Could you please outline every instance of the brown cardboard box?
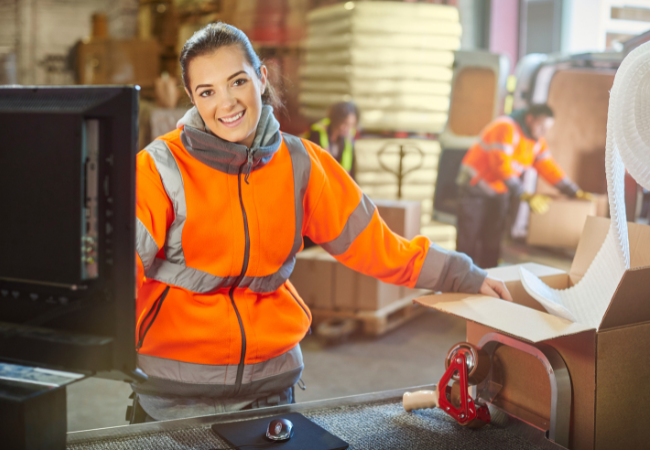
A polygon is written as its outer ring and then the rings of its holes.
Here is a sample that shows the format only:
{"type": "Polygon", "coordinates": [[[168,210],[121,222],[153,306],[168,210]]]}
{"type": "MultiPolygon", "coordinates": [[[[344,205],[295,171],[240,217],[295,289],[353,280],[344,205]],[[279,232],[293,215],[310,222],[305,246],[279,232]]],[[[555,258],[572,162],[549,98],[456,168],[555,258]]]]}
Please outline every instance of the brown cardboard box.
{"type": "Polygon", "coordinates": [[[338,262],[321,247],[313,247],[298,254],[295,267],[290,279],[301,297],[309,307],[316,309],[362,310],[375,311],[403,297],[404,288],[382,282],[371,277],[359,273],[338,262]]]}
{"type": "Polygon", "coordinates": [[[529,224],[527,239],[527,244],[532,246],[565,248],[575,250],[578,245],[584,226],[588,216],[605,216],[607,212],[607,196],[596,196],[595,202],[564,198],[557,198],[550,203],[549,211],[544,214],[531,214],[529,224]]]}
{"type": "MultiPolygon", "coordinates": [[[[525,293],[518,279],[518,265],[490,272],[505,279],[513,295],[515,303],[485,297],[462,294],[435,295],[417,299],[417,303],[467,320],[467,340],[476,344],[486,333],[496,331],[529,343],[545,343],[556,349],[564,360],[570,373],[573,390],[569,449],[648,448],[648,442],[643,426],[650,418],[650,392],[645,388],[650,375],[650,354],[646,350],[650,342],[650,251],[650,226],[629,224],[631,267],[623,276],[598,329],[549,315],[525,293]]],[[[543,366],[522,352],[504,346],[498,357],[503,367],[505,383],[494,402],[508,409],[512,405],[548,424],[550,416],[550,387],[543,366]]],[[[554,288],[570,287],[581,279],[598,251],[609,229],[609,219],[589,217],[587,222],[569,274],[537,265],[526,266],[554,288]]]]}
{"type": "Polygon", "coordinates": [[[402,287],[385,283],[368,276],[359,273],[337,262],[335,269],[335,284],[334,305],[337,309],[350,310],[368,310],[373,311],[378,310],[391,303],[403,297],[402,287]]]}
{"type": "Polygon", "coordinates": [[[77,71],[79,83],[91,85],[118,84],[136,84],[148,89],[153,89],[154,81],[160,74],[160,51],[158,43],[154,40],[135,39],[131,40],[100,39],[80,44],[77,51],[77,71]]]}
{"type": "Polygon", "coordinates": [[[379,214],[391,230],[397,234],[410,240],[420,233],[421,211],[421,202],[417,201],[397,200],[383,200],[379,199],[373,201],[377,207],[379,214]]]}
{"type": "Polygon", "coordinates": [[[335,287],[335,267],[340,264],[324,250],[320,247],[313,247],[298,253],[296,260],[296,264],[290,278],[290,280],[305,303],[310,307],[320,309],[331,309],[335,306],[333,302],[335,287]]]}

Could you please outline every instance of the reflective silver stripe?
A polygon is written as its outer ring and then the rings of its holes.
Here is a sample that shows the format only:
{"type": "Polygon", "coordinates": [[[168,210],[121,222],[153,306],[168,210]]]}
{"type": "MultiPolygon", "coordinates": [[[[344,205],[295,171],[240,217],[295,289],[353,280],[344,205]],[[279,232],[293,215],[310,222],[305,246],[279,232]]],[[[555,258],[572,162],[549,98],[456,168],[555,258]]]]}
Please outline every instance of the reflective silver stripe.
{"type": "Polygon", "coordinates": [[[450,252],[433,244],[429,248],[416,283],[415,288],[420,289],[424,289],[435,290],[439,285],[444,274],[446,264],[450,252]]]}
{"type": "Polygon", "coordinates": [[[519,172],[518,176],[519,175],[525,170],[525,166],[517,161],[513,161],[515,160],[511,161],[511,168],[519,172]]]}
{"type": "MultiPolygon", "coordinates": [[[[142,354],[138,354],[138,366],[149,376],[181,383],[209,385],[235,385],[238,366],[237,364],[227,365],[208,365],[185,362],[142,354]]],[[[242,383],[247,384],[277,376],[303,367],[303,360],[300,346],[296,344],[294,348],[281,355],[259,363],[245,365],[243,374],[242,383]]]]}
{"type": "Polygon", "coordinates": [[[304,214],[304,199],[309,181],[311,169],[311,160],[301,139],[297,137],[283,133],[283,139],[288,149],[290,155],[292,166],[294,190],[294,209],[295,213],[294,234],[294,242],[287,258],[278,271],[267,276],[257,277],[245,277],[240,284],[241,287],[248,287],[251,291],[259,293],[266,293],[275,291],[288,279],[292,272],[295,265],[295,256],[300,249],[303,241],[302,234],[302,229],[304,214]]]}
{"type": "MultiPolygon", "coordinates": [[[[183,226],[187,215],[182,177],[172,153],[163,141],[155,141],[146,148],[154,159],[167,193],[174,205],[176,219],[168,231],[165,246],[165,255],[167,260],[155,259],[146,273],[146,277],[168,284],[180,287],[198,293],[207,293],[232,286],[237,277],[219,277],[204,271],[186,266],[181,239],[183,226]],[[151,149],[156,142],[160,144],[151,149]]],[[[239,285],[258,293],[266,293],[275,291],[288,279],[295,265],[295,256],[302,245],[302,227],[304,215],[303,201],[309,181],[311,168],[311,160],[301,139],[287,134],[282,134],[291,158],[293,172],[295,220],[294,242],[288,256],[278,271],[270,275],[258,277],[244,277],[239,285]]]]}
{"type": "Polygon", "coordinates": [[[295,253],[292,253],[290,258],[281,266],[279,270],[274,273],[267,276],[257,277],[244,277],[238,286],[239,287],[246,287],[250,290],[257,293],[268,293],[273,292],[279,288],[290,276],[295,266],[295,253]]]}
{"type": "Polygon", "coordinates": [[[358,205],[349,217],[340,235],[330,242],[320,244],[326,251],[332,255],[339,255],[344,253],[358,236],[364,231],[369,224],[372,218],[376,208],[372,201],[364,194],[363,194],[358,205]]]}
{"type": "Polygon", "coordinates": [[[165,256],[168,261],[178,264],[185,264],[185,259],[182,246],[182,233],[184,224],[187,218],[186,200],[182,175],[175,159],[166,142],[159,140],[155,140],[145,148],[152,158],[162,181],[165,190],[174,207],[175,219],[167,231],[166,238],[164,245],[165,256]]]}
{"type": "Polygon", "coordinates": [[[196,293],[208,293],[222,288],[226,288],[232,285],[237,277],[219,277],[203,271],[182,265],[173,263],[156,257],[150,269],[146,273],[146,277],[163,283],[180,287],[196,293]]]}
{"type": "Polygon", "coordinates": [[[546,150],[535,158],[535,163],[546,160],[551,158],[552,156],[549,150],[546,150]]]}
{"type": "Polygon", "coordinates": [[[145,273],[149,270],[159,250],[159,249],[154,239],[149,231],[143,223],[136,216],[136,250],[143,264],[145,273]]]}
{"type": "Polygon", "coordinates": [[[514,152],[514,146],[497,142],[493,143],[487,143],[482,139],[479,144],[485,151],[498,150],[504,151],[508,155],[512,155],[514,152]]]}

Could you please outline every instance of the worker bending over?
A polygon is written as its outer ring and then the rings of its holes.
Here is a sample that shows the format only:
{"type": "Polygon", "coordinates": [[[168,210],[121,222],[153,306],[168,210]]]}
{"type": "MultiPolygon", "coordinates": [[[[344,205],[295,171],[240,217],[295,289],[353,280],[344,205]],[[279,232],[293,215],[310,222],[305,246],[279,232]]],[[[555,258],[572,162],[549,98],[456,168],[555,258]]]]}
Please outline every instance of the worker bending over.
{"type": "Polygon", "coordinates": [[[303,361],[299,343],[310,329],[312,314],[289,280],[305,236],[311,237],[342,264],[388,283],[424,289],[477,293],[511,299],[504,283],[490,278],[465,255],[440,248],[421,235],[409,241],[391,232],[378,214],[376,207],[330,154],[313,143],[281,132],[271,105],[277,101],[263,66],[245,34],[230,25],[216,22],[195,33],[184,45],[180,58],[183,82],[194,107],[179,121],[178,129],[156,139],[137,155],[137,198],[136,245],[137,254],[136,347],[139,368],[149,376],[146,382],[134,386],[136,395],[133,421],[171,419],[289,403],[293,402],[293,387],[302,374],[303,361]]]}
{"type": "Polygon", "coordinates": [[[539,194],[529,194],[524,192],[521,178],[525,170],[533,167],[548,182],[569,197],[591,200],[591,194],[583,192],[565,174],[552,157],[547,145],[545,137],[554,124],[553,112],[548,105],[531,105],[527,110],[516,111],[510,116],[499,117],[483,129],[480,140],[470,148],[462,161],[457,181],[460,191],[458,217],[457,250],[468,254],[478,266],[485,268],[495,267],[499,261],[501,240],[506,226],[508,211],[512,196],[528,203],[534,213],[545,213],[548,209],[549,198],[539,194]]]}
{"type": "Polygon", "coordinates": [[[327,117],[313,124],[305,137],[330,153],[348,173],[354,180],[355,176],[355,169],[354,140],[359,119],[359,112],[355,104],[351,102],[340,102],[331,106],[327,117]]]}

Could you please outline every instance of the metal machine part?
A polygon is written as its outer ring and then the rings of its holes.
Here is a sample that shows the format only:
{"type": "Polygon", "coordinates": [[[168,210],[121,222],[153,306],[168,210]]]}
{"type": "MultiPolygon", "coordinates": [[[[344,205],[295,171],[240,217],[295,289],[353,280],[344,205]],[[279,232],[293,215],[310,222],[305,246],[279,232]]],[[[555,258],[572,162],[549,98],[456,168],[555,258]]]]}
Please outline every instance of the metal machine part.
{"type": "Polygon", "coordinates": [[[482,338],[477,346],[464,342],[459,343],[451,348],[445,361],[446,370],[434,391],[406,392],[403,398],[404,408],[408,411],[421,408],[441,408],[461,425],[476,428],[489,423],[508,428],[520,435],[539,444],[550,442],[568,448],[569,440],[572,388],[570,374],[563,359],[556,350],[545,344],[532,345],[498,333],[488,333],[482,338]],[[501,371],[495,352],[502,344],[533,356],[541,362],[548,376],[551,389],[551,404],[550,419],[548,423],[544,420],[527,411],[504,402],[494,402],[503,384],[501,371]],[[472,385],[471,395],[467,392],[472,385]]]}
{"type": "MultiPolygon", "coordinates": [[[[540,344],[532,345],[498,333],[488,333],[480,341],[477,347],[488,353],[490,362],[494,357],[495,351],[499,346],[504,345],[527,353],[535,357],[542,363],[548,376],[551,389],[551,402],[550,419],[547,430],[543,428],[543,421],[524,420],[531,426],[537,428],[545,433],[550,440],[565,447],[569,446],[570,417],[572,398],[572,388],[570,374],[563,359],[557,351],[548,345],[540,344]]],[[[484,381],[476,387],[480,398],[480,391],[489,389],[487,382],[496,375],[493,371],[495,364],[490,364],[490,372],[484,381]]],[[[526,414],[522,412],[520,416],[526,414]]]]}
{"type": "Polygon", "coordinates": [[[475,428],[483,426],[491,422],[489,410],[486,405],[477,405],[475,401],[469,396],[469,365],[475,372],[478,368],[475,363],[478,359],[470,359],[476,349],[470,344],[462,343],[462,348],[456,350],[452,349],[453,356],[452,360],[446,362],[447,369],[440,380],[438,387],[440,394],[438,401],[438,407],[442,409],[460,424],[468,427],[475,428]],[[449,383],[453,378],[459,379],[449,386],[449,383]]]}

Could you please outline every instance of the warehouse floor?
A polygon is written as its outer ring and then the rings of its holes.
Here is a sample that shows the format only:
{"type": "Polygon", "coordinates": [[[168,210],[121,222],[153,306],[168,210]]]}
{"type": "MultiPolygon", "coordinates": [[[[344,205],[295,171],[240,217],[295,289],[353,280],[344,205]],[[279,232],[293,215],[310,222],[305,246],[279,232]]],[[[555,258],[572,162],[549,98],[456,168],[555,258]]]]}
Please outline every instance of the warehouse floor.
{"type": "MultiPolygon", "coordinates": [[[[307,336],[302,343],[305,366],[302,378],[307,387],[307,391],[298,391],[296,395],[299,402],[365,393],[397,388],[435,383],[444,372],[444,357],[451,346],[465,337],[465,324],[463,320],[431,311],[425,313],[392,332],[378,338],[371,338],[360,335],[351,337],[347,342],[334,346],[325,346],[314,336],[307,336]]],[[[125,408],[132,401],[127,398],[131,392],[129,385],[119,382],[91,378],[68,387],[68,430],[74,431],[124,425],[125,408]]],[[[570,252],[535,249],[513,242],[506,244],[503,254],[504,265],[532,261],[569,271],[572,256],[570,252]]]]}

